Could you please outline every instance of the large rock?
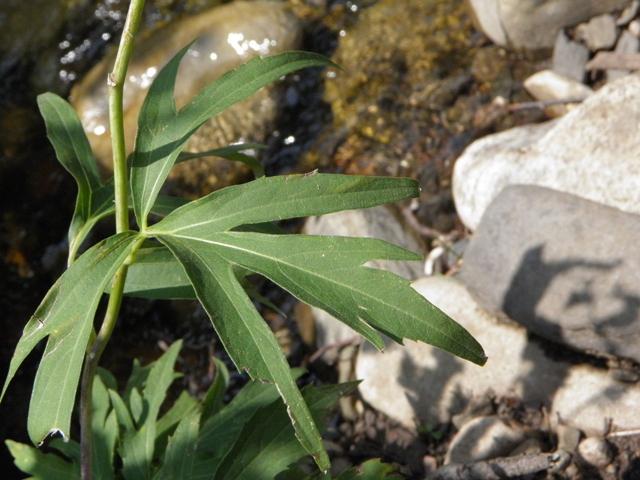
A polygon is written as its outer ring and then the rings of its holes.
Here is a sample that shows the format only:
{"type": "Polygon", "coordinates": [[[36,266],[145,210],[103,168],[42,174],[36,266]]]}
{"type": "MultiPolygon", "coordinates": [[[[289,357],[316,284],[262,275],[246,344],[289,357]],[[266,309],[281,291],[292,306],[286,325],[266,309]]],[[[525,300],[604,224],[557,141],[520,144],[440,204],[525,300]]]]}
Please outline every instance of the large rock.
{"type": "MultiPolygon", "coordinates": [[[[357,210],[350,210],[309,218],[304,227],[304,233],[311,235],[333,235],[378,238],[418,253],[425,254],[425,246],[419,238],[410,233],[388,208],[384,206],[379,206],[370,208],[357,210]]],[[[322,310],[314,307],[312,311],[316,326],[316,341],[319,346],[324,346],[351,338],[357,335],[352,329],[322,310]]],[[[370,267],[386,270],[408,279],[414,279],[422,275],[423,269],[423,262],[413,261],[374,260],[365,264],[370,267]]]]}
{"type": "Polygon", "coordinates": [[[476,229],[486,208],[505,186],[513,184],[532,184],[545,186],[577,195],[631,212],[640,213],[640,143],[638,139],[638,125],[640,121],[640,75],[628,75],[602,88],[585,100],[580,106],[561,118],[545,123],[520,127],[479,139],[467,148],[455,165],[453,179],[453,193],[459,215],[465,225],[472,230],[476,229]]]}
{"type": "Polygon", "coordinates": [[[633,405],[640,405],[640,385],[616,382],[606,372],[587,365],[573,365],[566,361],[557,361],[546,354],[546,348],[528,339],[527,331],[523,327],[501,322],[478,306],[461,282],[451,277],[424,277],[413,283],[414,288],[467,329],[483,346],[489,358],[485,367],[479,367],[426,344],[406,341],[406,347],[390,343],[382,354],[365,342],[359,356],[356,368],[356,378],[364,379],[359,388],[365,401],[392,418],[410,428],[417,424],[447,422],[452,415],[463,412],[470,400],[488,395],[520,397],[528,406],[548,408],[551,423],[563,422],[587,432],[600,433],[606,419],[611,419],[613,425],[631,429],[640,427],[640,419],[633,405]]]}
{"type": "Polygon", "coordinates": [[[588,20],[597,15],[615,10],[629,3],[631,0],[467,0],[478,25],[491,40],[500,45],[521,49],[538,50],[552,47],[558,31],[565,26],[571,26],[588,20]]]}
{"type": "Polygon", "coordinates": [[[541,187],[520,185],[506,188],[490,206],[466,250],[460,277],[487,310],[494,312],[503,312],[535,333],[552,341],[563,343],[584,351],[597,351],[640,360],[640,247],[637,240],[640,235],[640,215],[631,214],[574,196],[541,187]]]}
{"type": "MultiPolygon", "coordinates": [[[[178,70],[175,91],[176,108],[180,109],[205,86],[222,74],[257,55],[266,55],[299,48],[301,39],[301,23],[283,3],[270,1],[236,1],[174,23],[143,38],[135,43],[124,91],[124,110],[125,138],[128,152],[132,149],[139,110],[148,88],[159,71],[181,48],[196,39],[183,59],[178,70]]],[[[240,141],[263,141],[277,111],[277,100],[273,95],[273,83],[207,121],[185,146],[185,151],[204,151],[240,141]]],[[[78,111],[94,152],[104,170],[111,170],[111,149],[108,120],[107,73],[112,68],[113,60],[111,55],[97,65],[72,92],[72,102],[78,111]]],[[[210,187],[224,186],[226,178],[236,167],[218,160],[204,159],[182,163],[173,169],[171,175],[181,176],[188,185],[205,183],[210,187]],[[223,171],[212,170],[213,162],[223,171]]]]}

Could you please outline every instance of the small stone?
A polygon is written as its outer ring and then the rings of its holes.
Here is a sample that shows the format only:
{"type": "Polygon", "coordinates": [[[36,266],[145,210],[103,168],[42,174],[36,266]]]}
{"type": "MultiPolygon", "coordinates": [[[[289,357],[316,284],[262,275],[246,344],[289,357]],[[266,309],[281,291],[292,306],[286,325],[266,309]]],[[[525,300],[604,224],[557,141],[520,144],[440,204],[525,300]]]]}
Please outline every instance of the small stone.
{"type": "Polygon", "coordinates": [[[623,26],[627,24],[635,18],[640,8],[640,0],[634,0],[626,7],[625,7],[616,21],[616,26],[623,26]]]}
{"type": "Polygon", "coordinates": [[[600,437],[590,437],[585,439],[578,445],[578,451],[583,460],[589,464],[598,468],[604,468],[612,462],[613,458],[613,451],[611,445],[604,439],[600,437]]]}
{"type": "Polygon", "coordinates": [[[640,36],[640,19],[636,19],[631,22],[630,23],[627,29],[632,34],[636,36],[640,36]]]}
{"type": "MultiPolygon", "coordinates": [[[[622,53],[638,53],[640,50],[640,38],[627,30],[624,30],[620,36],[616,45],[615,52],[622,53]]],[[[630,73],[630,70],[612,69],[608,69],[606,72],[606,77],[608,82],[612,81],[630,73]]]]}
{"type": "Polygon", "coordinates": [[[569,425],[560,425],[556,428],[557,442],[557,450],[562,450],[571,453],[575,453],[579,444],[580,440],[582,436],[582,432],[578,429],[569,425]]]}
{"type": "Polygon", "coordinates": [[[527,455],[531,455],[541,453],[544,447],[543,443],[537,438],[528,438],[509,453],[509,456],[527,455]]]}
{"type": "Polygon", "coordinates": [[[560,30],[556,39],[553,50],[552,61],[552,70],[557,73],[578,82],[583,82],[586,75],[585,65],[589,59],[590,55],[589,49],[584,45],[569,38],[563,30],[560,30]]]}
{"type": "Polygon", "coordinates": [[[612,48],[615,44],[617,36],[616,23],[614,17],[609,14],[603,14],[592,18],[588,23],[582,24],[577,27],[576,32],[579,37],[584,40],[588,47],[593,51],[612,48]]]}
{"type": "Polygon", "coordinates": [[[547,106],[544,110],[547,115],[554,117],[558,117],[563,115],[575,108],[579,104],[577,100],[582,100],[589,96],[593,91],[591,88],[579,82],[563,76],[551,70],[544,70],[534,74],[525,80],[523,84],[526,90],[537,100],[573,100],[573,102],[561,103],[547,106]]]}
{"type": "Polygon", "coordinates": [[[467,464],[508,455],[511,451],[524,441],[526,433],[522,427],[511,421],[495,416],[477,417],[466,423],[454,437],[447,452],[444,463],[467,464]]]}

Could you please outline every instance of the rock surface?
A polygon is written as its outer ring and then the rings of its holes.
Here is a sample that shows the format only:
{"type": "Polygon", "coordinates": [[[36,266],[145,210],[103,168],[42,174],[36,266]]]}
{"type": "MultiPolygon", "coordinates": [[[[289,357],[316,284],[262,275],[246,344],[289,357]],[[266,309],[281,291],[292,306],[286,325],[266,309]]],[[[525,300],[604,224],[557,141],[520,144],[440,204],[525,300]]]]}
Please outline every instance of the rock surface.
{"type": "Polygon", "coordinates": [[[453,192],[458,214],[465,225],[472,230],[476,230],[487,205],[509,184],[534,184],[553,188],[632,212],[640,212],[640,144],[637,140],[637,126],[640,121],[640,75],[628,75],[602,88],[565,116],[549,122],[515,128],[479,139],[469,146],[455,164],[453,178],[453,192]]]}
{"type": "Polygon", "coordinates": [[[585,65],[589,59],[590,55],[589,49],[582,44],[571,39],[561,30],[559,32],[554,45],[552,59],[552,70],[557,73],[571,79],[579,82],[583,82],[586,74],[585,65]]]}
{"type": "Polygon", "coordinates": [[[500,45],[521,49],[537,50],[552,47],[558,32],[562,27],[574,25],[588,20],[597,15],[615,10],[629,3],[629,0],[468,0],[478,25],[491,40],[500,45]]]}
{"type": "Polygon", "coordinates": [[[467,422],[456,434],[452,440],[445,458],[445,464],[452,463],[467,464],[508,455],[514,449],[526,439],[526,433],[525,429],[511,421],[494,415],[477,417],[467,422]]]}
{"type": "Polygon", "coordinates": [[[484,367],[479,367],[426,344],[405,341],[405,347],[390,343],[382,354],[366,342],[362,348],[356,365],[356,378],[364,379],[359,388],[364,400],[393,419],[410,428],[417,424],[447,422],[453,415],[463,411],[471,399],[491,394],[497,397],[507,396],[521,398],[527,405],[547,407],[552,424],[559,421],[587,432],[600,433],[606,419],[611,419],[614,426],[623,426],[630,429],[640,427],[640,420],[633,406],[640,404],[640,386],[617,382],[608,376],[606,372],[587,365],[573,365],[565,361],[556,361],[545,353],[546,345],[530,341],[524,327],[502,323],[478,306],[461,282],[451,277],[424,277],[413,283],[414,288],[462,325],[481,343],[490,359],[484,367]]]}
{"type": "MultiPolygon", "coordinates": [[[[261,1],[252,2],[236,1],[184,19],[144,37],[135,45],[124,91],[124,116],[126,146],[131,150],[136,129],[138,112],[149,86],[162,67],[182,48],[197,37],[182,61],[178,71],[175,90],[176,106],[179,109],[206,85],[225,72],[257,55],[265,55],[300,48],[301,23],[281,2],[261,1]]],[[[277,102],[273,95],[274,88],[271,84],[206,122],[186,144],[185,151],[204,151],[240,141],[262,141],[277,111],[277,102]]],[[[111,149],[109,135],[106,75],[112,66],[113,58],[107,57],[91,71],[72,92],[72,100],[81,118],[94,152],[104,170],[110,171],[111,149]]],[[[203,183],[211,187],[228,184],[227,177],[237,171],[239,164],[210,159],[200,159],[182,163],[172,170],[171,176],[181,176],[187,185],[203,183]],[[219,170],[212,170],[214,163],[219,170]]]]}
{"type": "Polygon", "coordinates": [[[630,214],[574,196],[541,187],[517,185],[506,188],[490,206],[466,250],[460,277],[486,309],[496,314],[502,312],[535,333],[551,341],[565,344],[582,351],[596,351],[640,360],[640,250],[637,239],[640,234],[640,215],[630,214]]]}
{"type": "MultiPolygon", "coordinates": [[[[396,218],[394,214],[384,205],[370,208],[358,210],[350,210],[309,218],[306,222],[303,233],[311,235],[334,235],[378,238],[418,253],[424,253],[425,246],[418,238],[406,233],[405,228],[396,218]]],[[[352,329],[322,310],[314,307],[312,311],[316,324],[316,338],[318,346],[324,346],[349,339],[357,335],[352,329]]],[[[365,265],[389,271],[408,279],[414,279],[421,275],[423,270],[423,262],[405,262],[382,260],[375,260],[365,265]]]]}

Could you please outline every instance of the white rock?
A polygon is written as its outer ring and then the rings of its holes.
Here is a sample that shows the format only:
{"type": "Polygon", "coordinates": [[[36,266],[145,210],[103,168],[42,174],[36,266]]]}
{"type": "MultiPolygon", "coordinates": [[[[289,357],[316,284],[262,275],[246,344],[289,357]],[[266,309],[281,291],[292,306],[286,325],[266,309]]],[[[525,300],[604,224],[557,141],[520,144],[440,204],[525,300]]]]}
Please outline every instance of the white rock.
{"type": "Polygon", "coordinates": [[[586,71],[585,66],[590,56],[590,52],[588,48],[581,43],[572,40],[567,36],[563,30],[559,30],[553,50],[552,61],[552,70],[561,75],[579,82],[583,82],[586,75],[586,71]]]}
{"type": "Polygon", "coordinates": [[[468,0],[471,9],[477,24],[494,43],[505,46],[509,45],[517,49],[530,49],[534,50],[552,47],[558,30],[562,27],[576,25],[600,14],[613,11],[622,6],[627,4],[629,0],[468,0]]]}
{"type": "Polygon", "coordinates": [[[615,43],[617,38],[616,23],[614,17],[608,14],[603,14],[592,18],[589,22],[578,26],[576,30],[577,35],[584,40],[588,47],[593,51],[612,48],[615,43]]]}
{"type": "MultiPolygon", "coordinates": [[[[332,235],[379,238],[417,253],[425,254],[425,247],[420,239],[407,231],[402,224],[386,206],[379,206],[365,209],[345,211],[309,218],[304,227],[303,232],[310,235],[332,235]]],[[[324,311],[314,307],[312,311],[316,324],[316,337],[318,346],[324,346],[349,339],[357,335],[353,330],[324,311]]],[[[365,264],[371,267],[386,270],[408,279],[414,279],[423,274],[423,263],[418,261],[405,262],[384,260],[376,260],[365,264]]]]}
{"type": "Polygon", "coordinates": [[[382,354],[368,343],[363,344],[356,366],[356,377],[363,380],[359,388],[364,400],[390,417],[409,428],[414,428],[416,424],[447,422],[452,415],[461,413],[471,398],[484,396],[490,393],[497,396],[516,396],[534,408],[545,406],[550,413],[549,417],[555,425],[558,420],[587,432],[599,433],[606,420],[610,418],[614,424],[629,429],[640,428],[640,418],[637,414],[637,407],[640,403],[640,385],[618,383],[603,372],[587,365],[573,365],[548,358],[539,344],[529,341],[526,330],[516,325],[502,323],[481,309],[458,280],[450,277],[424,277],[413,283],[414,288],[467,329],[482,345],[489,358],[485,367],[479,367],[426,344],[407,341],[405,347],[390,343],[382,354]]]}
{"type": "MultiPolygon", "coordinates": [[[[570,79],[551,70],[544,70],[534,74],[524,81],[523,85],[528,92],[537,100],[545,100],[584,99],[593,93],[592,89],[580,82],[570,79]]],[[[563,103],[548,106],[544,109],[548,116],[556,117],[562,116],[578,106],[578,103],[563,103]]]]}
{"type": "Polygon", "coordinates": [[[598,437],[589,437],[581,441],[578,447],[579,454],[589,464],[599,468],[605,467],[611,463],[613,459],[613,452],[611,446],[604,438],[598,437]]]}
{"type": "Polygon", "coordinates": [[[526,433],[525,429],[511,421],[494,415],[475,418],[466,423],[453,438],[445,457],[444,463],[468,464],[508,455],[514,449],[526,439],[526,433]]]}
{"type": "Polygon", "coordinates": [[[570,193],[631,212],[640,213],[640,145],[638,141],[638,126],[640,122],[640,75],[628,75],[602,88],[588,98],[579,106],[563,117],[541,124],[519,127],[479,139],[470,145],[456,163],[453,176],[453,192],[458,214],[465,225],[472,230],[476,229],[483,214],[489,204],[505,186],[513,184],[535,184],[570,193]]]}
{"type": "MultiPolygon", "coordinates": [[[[640,38],[632,33],[628,30],[624,30],[621,34],[616,45],[615,52],[620,53],[636,53],[640,51],[640,38]]],[[[630,70],[612,69],[608,69],[606,72],[606,77],[608,83],[630,73],[630,70]]]]}

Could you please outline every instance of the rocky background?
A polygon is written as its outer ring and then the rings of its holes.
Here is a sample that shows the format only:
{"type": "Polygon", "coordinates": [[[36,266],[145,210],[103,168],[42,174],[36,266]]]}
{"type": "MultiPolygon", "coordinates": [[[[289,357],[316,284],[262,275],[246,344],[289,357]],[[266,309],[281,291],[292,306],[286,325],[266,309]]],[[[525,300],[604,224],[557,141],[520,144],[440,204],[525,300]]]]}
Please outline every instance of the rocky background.
{"type": "MultiPolygon", "coordinates": [[[[258,141],[269,146],[260,158],[269,174],[314,170],[341,173],[408,176],[421,180],[422,197],[406,204],[328,215],[285,226],[295,232],[379,237],[425,254],[426,262],[373,264],[414,280],[413,287],[473,333],[490,357],[485,368],[474,366],[425,344],[388,345],[383,355],[323,312],[312,310],[257,279],[259,289],[287,312],[287,318],[266,308],[262,311],[294,365],[308,366],[310,382],[363,379],[358,394],[342,401],[325,439],[336,472],[369,457],[382,456],[407,477],[418,479],[558,478],[563,479],[640,479],[640,224],[640,75],[640,0],[472,0],[336,1],[322,0],[254,1],[156,0],[148,3],[127,93],[127,122],[132,125],[144,91],[164,61],[196,35],[200,36],[179,72],[177,101],[183,103],[211,79],[253,55],[302,48],[330,56],[344,72],[311,69],[287,77],[205,124],[186,148],[204,150],[235,141],[258,141]]],[[[127,5],[116,0],[40,1],[47,15],[33,16],[33,4],[10,0],[0,5],[0,193],[3,207],[0,232],[2,337],[0,352],[3,372],[26,320],[64,265],[66,223],[73,210],[74,183],[55,162],[35,106],[35,94],[47,90],[70,96],[85,124],[105,176],[110,170],[104,107],[104,78],[110,62],[109,49],[122,26],[127,5]]],[[[225,356],[204,314],[190,302],[129,301],[104,365],[125,376],[132,357],[153,360],[172,339],[185,337],[183,386],[200,395],[209,384],[209,355],[225,356]]],[[[243,166],[204,158],[175,168],[168,189],[191,197],[249,178],[243,166]]],[[[1,407],[0,437],[22,440],[31,373],[26,367],[1,407]]],[[[106,222],[96,235],[110,233],[106,222]]]]}

